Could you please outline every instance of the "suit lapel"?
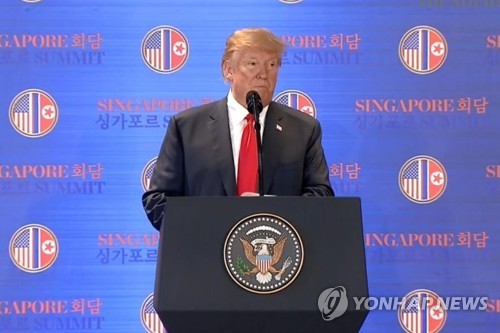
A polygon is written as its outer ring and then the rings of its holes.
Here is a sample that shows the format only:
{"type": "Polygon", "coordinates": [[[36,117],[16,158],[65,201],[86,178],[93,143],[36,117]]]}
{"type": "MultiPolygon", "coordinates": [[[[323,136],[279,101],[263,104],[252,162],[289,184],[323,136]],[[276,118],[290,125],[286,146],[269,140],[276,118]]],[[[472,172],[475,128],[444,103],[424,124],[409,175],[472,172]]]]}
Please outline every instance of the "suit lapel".
{"type": "Polygon", "coordinates": [[[232,196],[236,195],[236,184],[233,158],[228,116],[227,105],[227,97],[217,103],[209,115],[208,127],[213,144],[214,156],[217,167],[217,169],[222,181],[227,195],[232,196]]]}
{"type": "Polygon", "coordinates": [[[270,188],[280,159],[281,153],[284,148],[284,137],[282,133],[284,127],[284,114],[274,102],[271,102],[266,117],[263,138],[262,156],[264,172],[264,193],[268,193],[270,188]]]}

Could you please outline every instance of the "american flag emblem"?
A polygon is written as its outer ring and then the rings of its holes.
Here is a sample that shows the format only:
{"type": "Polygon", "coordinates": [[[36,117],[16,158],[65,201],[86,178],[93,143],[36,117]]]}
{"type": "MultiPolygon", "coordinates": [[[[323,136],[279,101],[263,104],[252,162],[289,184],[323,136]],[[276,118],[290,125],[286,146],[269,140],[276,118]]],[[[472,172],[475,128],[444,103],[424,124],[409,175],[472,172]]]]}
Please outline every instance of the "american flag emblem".
{"type": "Polygon", "coordinates": [[[147,163],[142,172],[142,182],[143,190],[145,191],[149,190],[150,186],[151,179],[156,165],[157,159],[158,158],[153,158],[147,163]]]}
{"type": "Polygon", "coordinates": [[[15,130],[24,136],[34,138],[44,136],[53,130],[57,122],[59,113],[57,105],[54,99],[46,92],[36,89],[30,89],[20,93],[12,100],[10,107],[10,121],[15,130]]]}
{"type": "Polygon", "coordinates": [[[317,116],[316,108],[313,101],[308,95],[301,91],[295,90],[288,90],[280,93],[274,98],[275,102],[285,105],[298,110],[311,116],[316,118],[317,116]]]}
{"type": "Polygon", "coordinates": [[[146,299],[143,304],[141,308],[141,320],[144,327],[148,333],[165,333],[167,332],[162,323],[154,308],[153,304],[153,300],[154,294],[150,294],[146,299]]]}
{"type": "Polygon", "coordinates": [[[269,270],[271,266],[272,257],[269,255],[257,255],[256,258],[256,263],[258,268],[261,273],[266,274],[269,270]]]}
{"type": "Polygon", "coordinates": [[[52,266],[56,259],[59,251],[59,247],[57,239],[51,230],[44,226],[36,224],[32,224],[23,227],[17,230],[12,237],[10,243],[10,257],[14,264],[19,268],[24,271],[32,273],[37,273],[45,270],[52,266]]]}
{"type": "Polygon", "coordinates": [[[168,74],[175,72],[184,66],[189,56],[189,45],[187,39],[181,31],[176,28],[168,26],[162,26],[151,29],[146,35],[142,43],[142,55],[143,59],[149,68],[159,73],[168,74]]]}
{"type": "Polygon", "coordinates": [[[400,42],[399,51],[400,58],[405,67],[411,71],[418,74],[428,74],[436,71],[443,65],[446,58],[448,49],[446,41],[441,33],[435,28],[427,26],[419,26],[411,29],[404,35],[400,42]]]}
{"type": "Polygon", "coordinates": [[[445,169],[441,163],[435,158],[428,156],[416,156],[407,161],[400,170],[399,177],[399,185],[402,192],[408,199],[416,203],[427,204],[435,201],[444,193],[447,183],[447,177],[445,169]]]}
{"type": "Polygon", "coordinates": [[[444,326],[446,319],[446,311],[445,305],[437,294],[429,290],[420,289],[411,292],[405,296],[401,305],[398,310],[398,315],[400,324],[407,333],[437,333],[441,331],[444,326]]]}

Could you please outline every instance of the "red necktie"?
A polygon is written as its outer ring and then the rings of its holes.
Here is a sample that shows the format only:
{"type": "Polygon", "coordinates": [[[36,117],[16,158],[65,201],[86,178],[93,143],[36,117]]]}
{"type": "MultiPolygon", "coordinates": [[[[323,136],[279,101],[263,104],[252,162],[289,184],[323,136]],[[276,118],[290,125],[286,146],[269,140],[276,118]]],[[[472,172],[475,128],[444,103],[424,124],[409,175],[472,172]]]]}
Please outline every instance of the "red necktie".
{"type": "Polygon", "coordinates": [[[238,167],[237,192],[239,196],[245,192],[251,192],[258,193],[258,162],[257,151],[256,132],[254,126],[254,116],[250,114],[246,116],[247,124],[246,124],[242,135],[239,156],[238,167]]]}

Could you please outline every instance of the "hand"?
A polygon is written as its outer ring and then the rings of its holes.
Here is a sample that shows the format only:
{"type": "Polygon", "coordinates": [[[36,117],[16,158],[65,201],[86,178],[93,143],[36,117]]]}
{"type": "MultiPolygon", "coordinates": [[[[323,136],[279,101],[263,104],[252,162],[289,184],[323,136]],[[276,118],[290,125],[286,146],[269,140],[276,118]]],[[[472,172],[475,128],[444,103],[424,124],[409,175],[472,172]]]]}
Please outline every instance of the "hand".
{"type": "Polygon", "coordinates": [[[254,192],[245,192],[240,195],[245,197],[246,195],[247,197],[250,196],[259,196],[259,194],[254,192]]]}

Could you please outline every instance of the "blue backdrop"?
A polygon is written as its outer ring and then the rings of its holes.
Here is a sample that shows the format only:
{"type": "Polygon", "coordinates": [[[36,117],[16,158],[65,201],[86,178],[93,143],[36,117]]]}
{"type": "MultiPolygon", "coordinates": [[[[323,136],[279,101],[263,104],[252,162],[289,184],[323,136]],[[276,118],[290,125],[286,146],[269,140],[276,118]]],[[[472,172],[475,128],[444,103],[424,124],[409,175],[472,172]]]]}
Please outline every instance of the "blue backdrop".
{"type": "Polygon", "coordinates": [[[420,289],[441,296],[487,296],[487,309],[421,315],[435,322],[432,327],[411,327],[398,310],[372,310],[361,332],[495,332],[500,324],[500,225],[500,1],[409,0],[405,1],[269,0],[212,1],[176,0],[111,1],[95,0],[3,0],[0,6],[0,208],[0,332],[94,331],[113,332],[162,332],[151,304],[158,236],[145,217],[140,198],[147,185],[170,117],[186,109],[224,97],[229,89],[221,77],[220,64],[226,38],[237,28],[267,27],[288,43],[274,99],[304,111],[320,120],[331,182],[338,196],[361,196],[370,291],[373,296],[402,297],[420,289]]]}

